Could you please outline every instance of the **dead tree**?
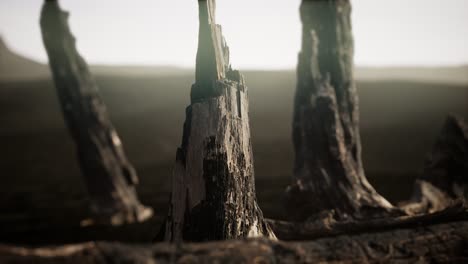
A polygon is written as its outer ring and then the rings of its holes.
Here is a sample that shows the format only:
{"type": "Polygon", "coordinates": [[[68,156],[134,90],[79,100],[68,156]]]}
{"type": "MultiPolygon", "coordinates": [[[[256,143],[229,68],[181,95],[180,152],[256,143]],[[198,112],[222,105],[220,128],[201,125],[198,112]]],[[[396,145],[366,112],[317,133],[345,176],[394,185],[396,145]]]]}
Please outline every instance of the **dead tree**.
{"type": "Polygon", "coordinates": [[[91,74],[85,61],[77,52],[74,38],[70,31],[68,23],[68,13],[61,10],[57,0],[46,0],[43,6],[40,21],[43,40],[49,59],[50,66],[66,124],[75,142],[80,166],[97,220],[117,224],[144,220],[152,215],[152,210],[141,205],[137,197],[135,186],[138,182],[136,171],[132,166],[126,156],[120,139],[109,118],[107,110],[99,94],[96,82],[91,74]]]}
{"type": "Polygon", "coordinates": [[[417,229],[422,226],[426,226],[438,223],[444,223],[456,221],[468,221],[466,200],[468,187],[468,125],[463,119],[452,115],[448,117],[432,151],[428,156],[423,173],[415,182],[415,190],[411,199],[400,204],[400,209],[407,215],[399,216],[389,216],[380,218],[360,219],[336,219],[333,210],[323,212],[304,221],[293,222],[273,220],[268,220],[276,235],[283,240],[313,239],[341,235],[346,235],[388,231],[404,228],[412,228],[417,229]]]}
{"type": "Polygon", "coordinates": [[[222,35],[220,26],[215,23],[215,0],[199,0],[199,42],[196,61],[196,79],[191,89],[191,105],[187,107],[181,147],[177,151],[168,216],[165,224],[164,237],[165,241],[179,241],[183,240],[194,241],[219,240],[263,236],[274,238],[274,234],[264,220],[262,213],[257,204],[254,183],[254,172],[249,122],[247,89],[242,75],[237,71],[231,69],[229,61],[229,50],[222,35]]]}
{"type": "Polygon", "coordinates": [[[293,137],[296,157],[293,184],[287,188],[288,207],[292,212],[291,222],[270,220],[269,223],[280,239],[307,239],[340,234],[365,233],[371,230],[385,230],[398,229],[403,225],[416,227],[423,222],[427,224],[440,218],[438,213],[451,215],[451,209],[460,206],[465,211],[464,199],[466,187],[468,166],[467,127],[459,118],[449,118],[422,175],[417,182],[413,198],[399,207],[394,207],[375,191],[365,178],[361,157],[361,148],[358,124],[358,101],[353,78],[353,42],[350,17],[351,8],[349,0],[303,0],[301,6],[301,19],[303,23],[303,38],[297,71],[298,81],[294,106],[293,137]],[[463,201],[456,201],[459,197],[463,201]]]}
{"type": "Polygon", "coordinates": [[[293,137],[295,156],[293,183],[287,188],[287,202],[293,218],[297,220],[303,220],[322,211],[334,210],[336,219],[378,217],[400,213],[388,201],[376,192],[366,179],[361,158],[361,146],[359,130],[358,101],[353,75],[353,40],[350,17],[351,7],[349,0],[303,0],[300,9],[302,24],[302,47],[298,57],[297,78],[297,85],[294,104],[293,127],[293,137]]]}

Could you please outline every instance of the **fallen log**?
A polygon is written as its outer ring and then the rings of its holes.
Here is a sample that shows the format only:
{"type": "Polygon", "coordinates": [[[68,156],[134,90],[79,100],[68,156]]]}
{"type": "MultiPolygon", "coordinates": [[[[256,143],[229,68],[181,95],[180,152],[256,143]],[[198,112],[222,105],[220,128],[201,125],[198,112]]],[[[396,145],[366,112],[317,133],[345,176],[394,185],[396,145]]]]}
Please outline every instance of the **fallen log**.
{"type": "Polygon", "coordinates": [[[110,263],[256,263],[372,263],[380,262],[405,263],[463,263],[468,261],[468,221],[441,224],[409,229],[401,229],[376,233],[372,233],[350,236],[340,236],[304,242],[279,242],[261,238],[245,240],[234,240],[215,242],[191,244],[179,244],[161,243],[153,245],[126,245],[118,243],[102,242],[94,242],[56,247],[34,248],[26,248],[6,245],[0,246],[0,263],[10,264],[27,263],[47,263],[58,264],[89,263],[93,264],[110,263]]]}
{"type": "Polygon", "coordinates": [[[291,222],[267,219],[268,222],[279,239],[284,240],[308,240],[341,235],[349,235],[375,232],[379,232],[395,230],[403,228],[417,228],[425,225],[429,225],[460,221],[468,221],[468,212],[462,203],[457,203],[441,211],[427,214],[408,216],[377,218],[362,220],[356,220],[336,221],[332,213],[327,214],[320,218],[303,222],[291,222]]]}

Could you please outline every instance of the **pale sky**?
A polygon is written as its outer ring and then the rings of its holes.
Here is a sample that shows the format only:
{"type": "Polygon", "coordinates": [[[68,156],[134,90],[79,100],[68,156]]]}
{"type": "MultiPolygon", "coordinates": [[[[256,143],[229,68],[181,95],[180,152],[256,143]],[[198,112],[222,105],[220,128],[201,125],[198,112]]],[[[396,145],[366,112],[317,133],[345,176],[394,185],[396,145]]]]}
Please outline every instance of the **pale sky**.
{"type": "MultiPolygon", "coordinates": [[[[62,9],[70,11],[71,27],[76,37],[79,50],[89,63],[97,64],[134,64],[171,65],[189,67],[194,67],[197,42],[198,18],[197,0],[61,0],[62,9]]],[[[435,66],[468,64],[468,0],[353,0],[353,26],[355,41],[355,63],[361,66],[435,66]]],[[[278,69],[295,67],[300,44],[299,0],[217,0],[217,22],[223,26],[223,31],[231,51],[231,62],[235,68],[248,69],[278,69]]],[[[39,19],[42,0],[0,0],[0,33],[8,45],[15,51],[42,62],[48,61],[40,38],[39,19]]]]}

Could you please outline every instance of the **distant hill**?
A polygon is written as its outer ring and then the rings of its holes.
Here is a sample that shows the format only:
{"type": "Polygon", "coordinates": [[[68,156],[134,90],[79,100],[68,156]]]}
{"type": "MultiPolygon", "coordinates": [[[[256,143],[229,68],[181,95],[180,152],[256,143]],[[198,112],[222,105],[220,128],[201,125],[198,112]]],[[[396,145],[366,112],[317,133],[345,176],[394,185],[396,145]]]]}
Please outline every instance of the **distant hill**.
{"type": "Polygon", "coordinates": [[[0,40],[0,80],[29,80],[43,78],[49,76],[49,70],[47,66],[25,57],[17,54],[13,52],[9,49],[1,37],[0,40]]]}
{"type": "MultiPolygon", "coordinates": [[[[47,65],[35,61],[12,51],[0,36],[0,81],[16,81],[42,79],[50,77],[50,71],[47,65]]],[[[114,76],[166,76],[185,74],[192,71],[192,70],[174,66],[119,66],[97,65],[90,66],[92,72],[97,75],[114,76]]]]}
{"type": "MultiPolygon", "coordinates": [[[[444,84],[468,84],[468,66],[461,66],[459,67],[387,67],[383,68],[375,67],[357,67],[355,71],[356,79],[360,81],[378,81],[382,80],[389,81],[406,81],[444,84]]],[[[40,63],[11,51],[0,37],[0,81],[9,81],[28,80],[49,78],[50,72],[47,65],[40,63]]],[[[99,65],[92,65],[90,70],[97,75],[110,76],[126,76],[130,77],[155,76],[165,76],[193,74],[193,69],[173,66],[121,66],[99,65]]],[[[294,74],[294,69],[282,71],[294,74]]],[[[262,72],[255,70],[243,71],[246,72],[262,72]]]]}
{"type": "Polygon", "coordinates": [[[383,80],[392,81],[407,81],[444,84],[468,84],[468,65],[466,66],[440,67],[356,67],[355,72],[356,78],[361,81],[379,81],[383,80]]]}
{"type": "Polygon", "coordinates": [[[122,66],[100,65],[90,65],[91,71],[97,75],[114,76],[136,76],[134,77],[143,76],[169,76],[178,75],[191,74],[195,71],[189,68],[185,68],[174,66],[142,66],[136,65],[122,66]]]}

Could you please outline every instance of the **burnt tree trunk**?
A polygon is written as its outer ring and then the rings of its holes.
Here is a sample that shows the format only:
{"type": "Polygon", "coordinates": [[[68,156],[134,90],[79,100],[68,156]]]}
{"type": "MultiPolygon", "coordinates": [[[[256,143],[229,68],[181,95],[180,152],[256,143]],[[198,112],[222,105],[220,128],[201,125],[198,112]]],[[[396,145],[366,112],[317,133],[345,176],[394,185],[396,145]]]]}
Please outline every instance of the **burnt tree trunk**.
{"type": "Polygon", "coordinates": [[[322,211],[334,210],[336,218],[343,219],[350,218],[382,217],[399,212],[369,184],[365,176],[361,158],[361,146],[359,130],[358,101],[353,75],[353,40],[350,16],[351,5],[349,0],[303,0],[300,9],[302,24],[302,47],[298,58],[297,77],[298,82],[294,101],[293,136],[295,159],[293,182],[287,189],[287,201],[294,220],[303,220],[322,211]]]}
{"type": "Polygon", "coordinates": [[[65,121],[76,144],[80,166],[97,220],[117,224],[144,220],[152,215],[152,210],[141,205],[137,197],[135,186],[138,182],[136,172],[126,157],[121,141],[109,118],[106,108],[98,92],[98,87],[83,58],[78,54],[75,43],[75,39],[70,31],[68,23],[68,13],[61,10],[57,1],[51,0],[46,0],[43,6],[40,21],[43,40],[49,58],[49,62],[65,121]]]}
{"type": "Polygon", "coordinates": [[[308,239],[321,236],[366,232],[371,229],[379,230],[397,228],[402,225],[416,227],[422,221],[443,220],[437,212],[443,215],[459,205],[466,198],[468,167],[468,137],[467,126],[461,118],[449,117],[426,163],[423,175],[416,182],[413,198],[398,207],[394,207],[375,191],[365,178],[361,157],[361,149],[358,124],[358,106],[356,90],[353,79],[353,43],[350,18],[351,7],[348,0],[317,0],[305,1],[301,5],[301,17],[303,24],[303,41],[297,70],[298,80],[295,101],[293,128],[293,136],[296,158],[293,184],[287,188],[287,196],[293,222],[269,221],[275,232],[281,239],[308,239]]]}
{"type": "Polygon", "coordinates": [[[304,221],[291,222],[274,220],[268,220],[276,235],[283,240],[313,239],[344,234],[354,234],[370,232],[380,232],[386,230],[393,230],[401,228],[417,228],[424,225],[449,222],[457,220],[467,221],[468,217],[466,201],[468,186],[468,125],[462,118],[451,115],[447,119],[430,155],[428,155],[423,173],[416,181],[413,196],[410,200],[400,204],[400,208],[407,215],[397,217],[391,216],[375,219],[336,219],[332,211],[327,211],[309,218],[304,221]]]}
{"type": "Polygon", "coordinates": [[[254,183],[254,172],[249,122],[247,89],[242,75],[237,71],[231,70],[229,62],[229,50],[222,35],[220,26],[215,23],[215,0],[199,1],[199,43],[196,61],[196,80],[191,89],[191,105],[187,107],[181,147],[177,150],[176,161],[173,177],[171,198],[168,217],[165,224],[164,237],[165,241],[179,241],[183,240],[194,241],[219,240],[263,236],[274,238],[274,234],[264,220],[262,213],[257,204],[254,183]]]}
{"type": "Polygon", "coordinates": [[[468,125],[463,118],[453,115],[448,116],[431,152],[427,157],[422,175],[416,180],[414,193],[412,199],[401,206],[408,214],[415,214],[439,211],[451,205],[456,200],[465,200],[468,196],[468,125]]]}

